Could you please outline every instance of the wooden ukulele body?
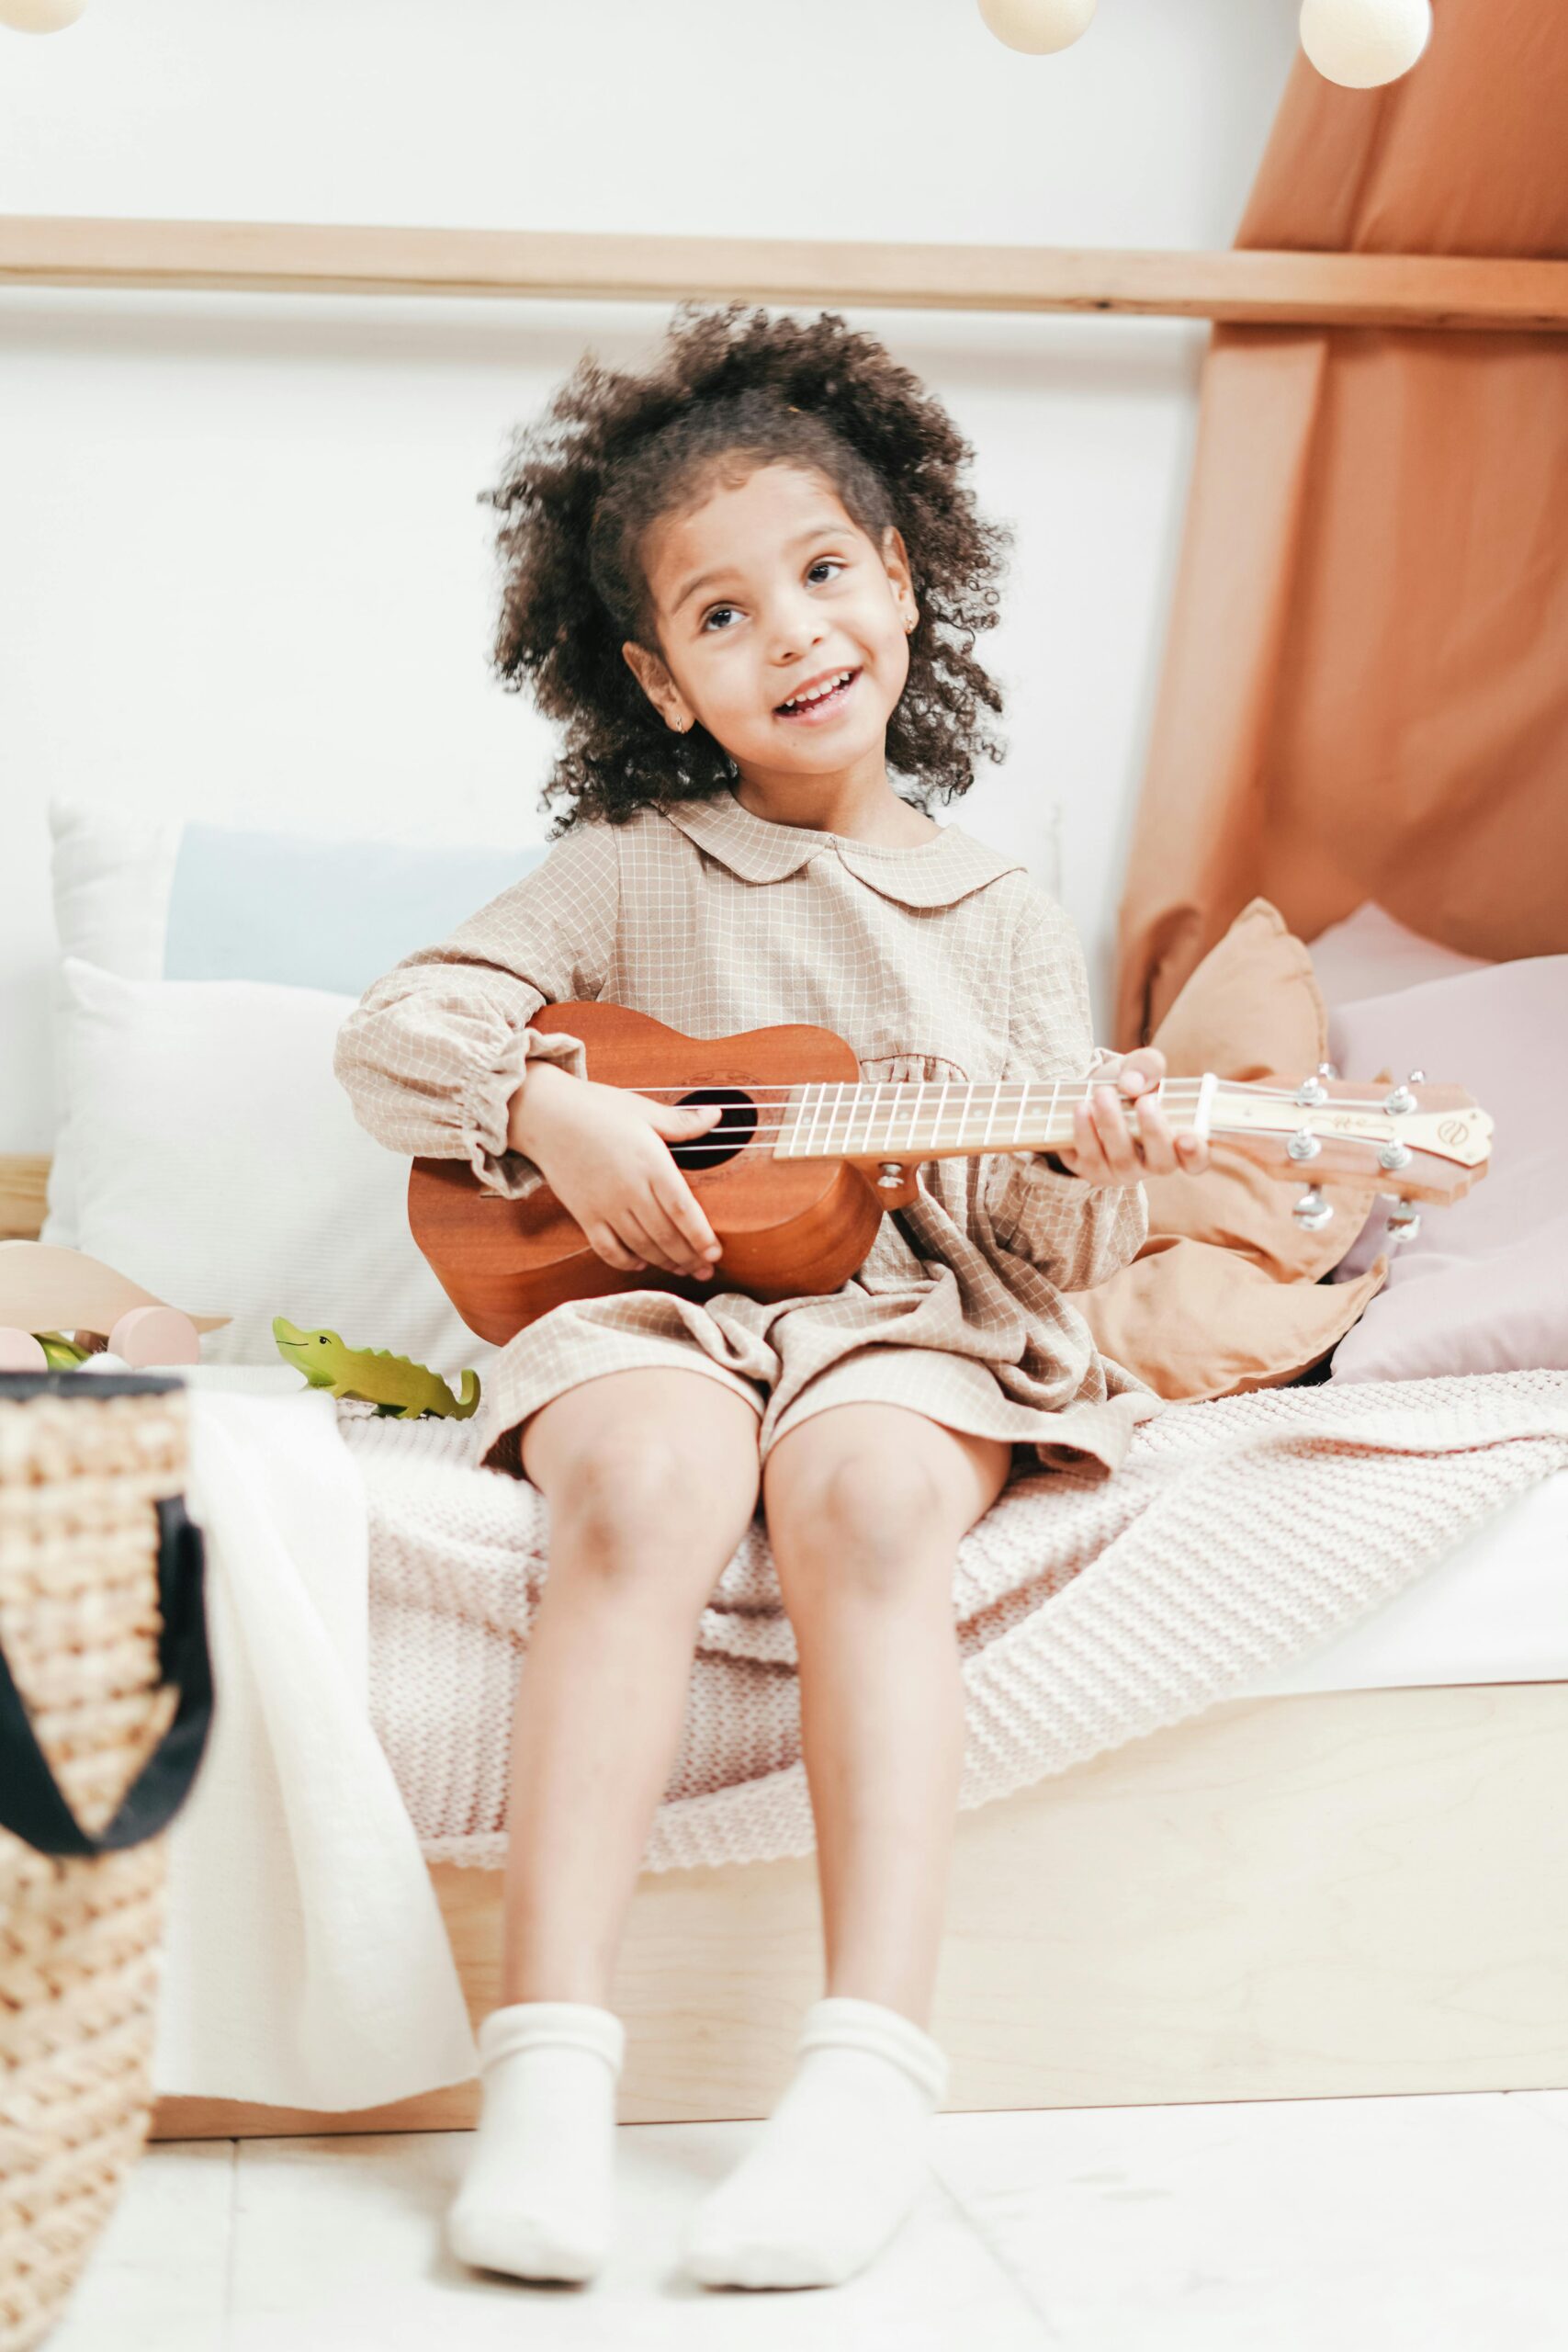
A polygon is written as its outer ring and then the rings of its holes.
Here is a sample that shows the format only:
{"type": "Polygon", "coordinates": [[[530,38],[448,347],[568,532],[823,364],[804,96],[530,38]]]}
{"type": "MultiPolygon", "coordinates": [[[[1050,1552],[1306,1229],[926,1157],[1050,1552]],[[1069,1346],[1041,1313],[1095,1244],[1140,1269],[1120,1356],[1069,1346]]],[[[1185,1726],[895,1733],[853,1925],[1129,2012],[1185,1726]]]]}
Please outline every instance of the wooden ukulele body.
{"type": "MultiPolygon", "coordinates": [[[[416,1159],[409,1181],[409,1218],[413,1236],[468,1328],[497,1344],[565,1301],[655,1287],[699,1301],[724,1287],[766,1300],[833,1293],[871,1254],[883,1212],[906,1206],[918,1193],[918,1166],[928,1159],[1072,1148],[1074,1104],[1091,1093],[1089,1079],[863,1085],[852,1046],[828,1030],[793,1023],[703,1042],[618,1005],[591,1002],[542,1008],[532,1026],[581,1038],[591,1080],[681,1102],[719,1100],[723,1119],[700,1137],[670,1147],[720,1241],[722,1256],[708,1284],[648,1269],[626,1273],[607,1266],[547,1186],[513,1202],[481,1185],[465,1160],[416,1159]]],[[[1310,1185],[1294,1212],[1314,1232],[1334,1213],[1320,1186],[1344,1181],[1393,1193],[1404,1204],[1458,1199],[1486,1171],[1493,1122],[1462,1090],[1413,1078],[1399,1087],[1310,1077],[1296,1082],[1224,1080],[1213,1074],[1172,1080],[1161,1107],[1281,1179],[1310,1185]]]]}
{"type": "Polygon", "coordinates": [[[917,1189],[912,1168],[898,1187],[877,1189],[874,1164],[840,1159],[776,1159],[773,1153],[793,1087],[860,1081],[852,1048],[831,1032],[802,1024],[781,1025],[705,1042],[620,1006],[590,1002],[543,1007],[531,1025],[541,1031],[571,1033],[583,1042],[589,1079],[677,1101],[721,1099],[726,1113],[719,1127],[672,1152],[721,1244],[722,1255],[709,1281],[612,1268],[591,1250],[581,1230],[545,1184],[523,1200],[508,1200],[481,1185],[465,1160],[416,1159],[411,1171],[408,1203],[411,1231],[466,1325],[496,1345],[565,1301],[657,1287],[698,1301],[725,1287],[765,1300],[835,1291],[870,1254],[885,1207],[906,1204],[917,1189]]]}

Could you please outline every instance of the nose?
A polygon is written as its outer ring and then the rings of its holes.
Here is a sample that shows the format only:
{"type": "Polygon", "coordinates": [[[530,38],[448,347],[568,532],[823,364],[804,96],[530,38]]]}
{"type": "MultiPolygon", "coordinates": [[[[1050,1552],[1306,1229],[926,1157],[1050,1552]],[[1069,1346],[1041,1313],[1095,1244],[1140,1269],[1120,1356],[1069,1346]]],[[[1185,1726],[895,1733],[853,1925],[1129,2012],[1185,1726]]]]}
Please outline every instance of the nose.
{"type": "Polygon", "coordinates": [[[792,589],[777,594],[771,605],[769,615],[769,639],[773,661],[782,665],[794,662],[813,647],[820,643],[827,633],[827,623],[819,606],[801,589],[792,589]]]}

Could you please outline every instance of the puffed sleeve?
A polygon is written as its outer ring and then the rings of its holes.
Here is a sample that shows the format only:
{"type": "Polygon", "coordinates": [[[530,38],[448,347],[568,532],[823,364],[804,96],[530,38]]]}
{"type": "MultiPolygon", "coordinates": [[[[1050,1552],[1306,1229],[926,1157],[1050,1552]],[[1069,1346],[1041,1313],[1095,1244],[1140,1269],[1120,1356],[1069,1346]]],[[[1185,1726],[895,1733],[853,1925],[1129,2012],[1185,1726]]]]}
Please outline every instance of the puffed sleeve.
{"type": "Polygon", "coordinates": [[[535,1164],[506,1147],[509,1105],[531,1058],[547,1058],[584,1076],[584,1050],[575,1038],[542,1035],[526,1025],[542,1005],[602,997],[615,945],[619,898],[619,858],[612,827],[586,823],[565,835],[542,863],[462,924],[444,943],[415,951],[371,987],[339,1031],[333,1065],[361,1125],[389,1148],[411,1157],[466,1158],[486,1188],[522,1199],[544,1180],[535,1164]]]}
{"type": "MultiPolygon", "coordinates": [[[[1144,1187],[1097,1187],[1051,1167],[1044,1154],[998,1156],[988,1202],[994,1234],[1001,1247],[1027,1260],[1064,1292],[1091,1288],[1134,1258],[1147,1235],[1147,1202],[1144,1187]]],[[[1012,935],[1009,1027],[1013,1054],[1032,1080],[1113,1078],[1122,1057],[1094,1046],[1087,967],[1076,929],[1062,907],[1030,884],[1012,935]]]]}

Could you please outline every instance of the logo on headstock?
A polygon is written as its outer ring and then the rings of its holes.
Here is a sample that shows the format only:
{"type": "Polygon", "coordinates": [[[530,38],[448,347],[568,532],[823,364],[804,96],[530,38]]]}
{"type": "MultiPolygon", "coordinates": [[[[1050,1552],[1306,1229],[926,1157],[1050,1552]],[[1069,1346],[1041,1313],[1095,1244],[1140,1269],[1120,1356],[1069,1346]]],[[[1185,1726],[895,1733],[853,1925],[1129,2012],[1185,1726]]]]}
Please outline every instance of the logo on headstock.
{"type": "Polygon", "coordinates": [[[1440,1124],[1437,1131],[1438,1138],[1442,1143],[1451,1148],[1456,1148],[1469,1140],[1470,1125],[1467,1119],[1450,1116],[1440,1124]]]}

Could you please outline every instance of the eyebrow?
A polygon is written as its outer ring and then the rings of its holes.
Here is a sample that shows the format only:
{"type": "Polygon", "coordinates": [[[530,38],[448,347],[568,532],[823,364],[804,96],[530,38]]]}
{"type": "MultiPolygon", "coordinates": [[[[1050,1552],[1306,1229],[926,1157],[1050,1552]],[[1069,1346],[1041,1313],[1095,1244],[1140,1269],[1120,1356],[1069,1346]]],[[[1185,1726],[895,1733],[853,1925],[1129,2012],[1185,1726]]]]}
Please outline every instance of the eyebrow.
{"type": "MultiPolygon", "coordinates": [[[[726,569],[721,568],[698,576],[687,583],[670,609],[672,617],[694,594],[731,576],[726,569]]],[[[790,549],[802,548],[816,539],[837,535],[843,526],[836,521],[832,523],[823,522],[796,536],[788,545],[790,549]]]]}

